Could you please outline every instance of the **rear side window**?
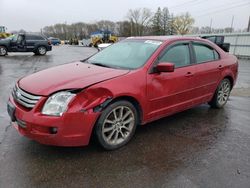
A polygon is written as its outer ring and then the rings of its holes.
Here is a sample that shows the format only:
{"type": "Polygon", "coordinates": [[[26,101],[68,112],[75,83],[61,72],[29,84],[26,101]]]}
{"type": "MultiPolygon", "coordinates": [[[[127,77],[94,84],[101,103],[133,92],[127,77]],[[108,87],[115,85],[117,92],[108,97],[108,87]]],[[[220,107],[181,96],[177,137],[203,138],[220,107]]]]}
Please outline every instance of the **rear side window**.
{"type": "Polygon", "coordinates": [[[174,46],[167,50],[159,60],[159,62],[170,62],[175,64],[175,67],[179,67],[186,66],[190,64],[190,57],[189,48],[188,44],[179,44],[175,46],[174,46]]]}
{"type": "Polygon", "coordinates": [[[26,35],[26,40],[44,40],[44,38],[40,36],[34,35],[26,35]]]}
{"type": "Polygon", "coordinates": [[[214,61],[219,59],[219,54],[212,48],[208,46],[201,44],[193,44],[194,49],[196,58],[196,62],[199,63],[201,63],[210,61],[214,61]]]}

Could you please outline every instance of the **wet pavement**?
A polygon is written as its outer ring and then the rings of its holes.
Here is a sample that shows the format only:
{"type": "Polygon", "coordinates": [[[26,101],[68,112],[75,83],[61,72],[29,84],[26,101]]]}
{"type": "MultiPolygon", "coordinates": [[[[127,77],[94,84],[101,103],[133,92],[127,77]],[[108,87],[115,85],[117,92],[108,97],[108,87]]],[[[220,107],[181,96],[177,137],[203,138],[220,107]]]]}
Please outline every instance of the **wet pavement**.
{"type": "Polygon", "coordinates": [[[128,145],[118,150],[110,152],[104,151],[93,141],[86,147],[67,148],[46,146],[37,143],[19,135],[15,129],[9,125],[9,118],[6,111],[6,102],[11,89],[18,78],[46,68],[84,58],[97,51],[91,48],[63,46],[54,48],[47,56],[42,57],[31,54],[11,54],[6,57],[0,57],[0,187],[6,188],[11,187],[192,187],[219,187],[250,187],[250,77],[250,60],[240,60],[240,73],[238,82],[227,105],[221,110],[210,109],[208,105],[202,105],[197,107],[157,121],[137,129],[135,136],[128,145]]]}

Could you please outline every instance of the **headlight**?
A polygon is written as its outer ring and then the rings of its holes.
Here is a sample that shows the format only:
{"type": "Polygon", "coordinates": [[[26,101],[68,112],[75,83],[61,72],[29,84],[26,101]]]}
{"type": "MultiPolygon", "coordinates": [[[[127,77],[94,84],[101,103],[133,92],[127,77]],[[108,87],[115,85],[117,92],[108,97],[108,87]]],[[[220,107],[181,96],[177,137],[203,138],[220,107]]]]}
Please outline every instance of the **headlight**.
{"type": "Polygon", "coordinates": [[[67,109],[68,105],[71,100],[71,99],[76,95],[68,91],[63,91],[61,92],[55,93],[55,94],[49,97],[44,105],[42,110],[42,114],[47,115],[58,116],[62,116],[62,115],[67,109]]]}

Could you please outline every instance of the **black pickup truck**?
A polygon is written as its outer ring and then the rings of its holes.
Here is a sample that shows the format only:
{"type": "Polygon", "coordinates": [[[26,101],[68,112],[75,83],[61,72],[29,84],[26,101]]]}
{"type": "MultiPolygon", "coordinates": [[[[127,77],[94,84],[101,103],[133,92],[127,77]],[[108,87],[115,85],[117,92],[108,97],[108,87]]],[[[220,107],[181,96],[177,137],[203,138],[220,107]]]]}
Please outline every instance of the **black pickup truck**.
{"type": "Polygon", "coordinates": [[[208,40],[209,40],[214,43],[216,44],[226,52],[229,52],[230,48],[230,43],[225,43],[224,40],[225,37],[222,35],[205,35],[200,37],[208,40]]]}
{"type": "Polygon", "coordinates": [[[32,52],[36,54],[37,55],[45,55],[47,52],[52,50],[52,47],[49,41],[44,37],[39,35],[25,34],[18,34],[9,37],[5,39],[1,39],[0,42],[0,56],[4,56],[7,55],[8,52],[32,52]]]}

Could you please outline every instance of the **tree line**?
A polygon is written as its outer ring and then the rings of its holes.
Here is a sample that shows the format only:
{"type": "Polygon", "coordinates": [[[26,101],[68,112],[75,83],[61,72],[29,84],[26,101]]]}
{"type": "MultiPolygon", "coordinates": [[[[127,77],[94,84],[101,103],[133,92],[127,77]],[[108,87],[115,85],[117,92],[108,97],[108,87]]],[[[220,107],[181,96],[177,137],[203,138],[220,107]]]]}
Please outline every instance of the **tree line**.
{"type": "Polygon", "coordinates": [[[59,23],[51,26],[47,26],[42,29],[43,34],[49,37],[54,37],[67,40],[74,38],[81,39],[85,38],[89,38],[91,33],[98,30],[109,30],[113,32],[118,36],[123,37],[133,36],[154,35],[165,35],[182,34],[188,34],[194,23],[194,20],[188,12],[184,14],[175,16],[169,12],[168,7],[161,8],[159,7],[154,13],[150,9],[146,8],[130,9],[127,14],[126,19],[121,21],[115,22],[108,20],[104,20],[98,21],[94,23],[89,23],[81,22],[69,24],[65,23],[59,23]]]}

